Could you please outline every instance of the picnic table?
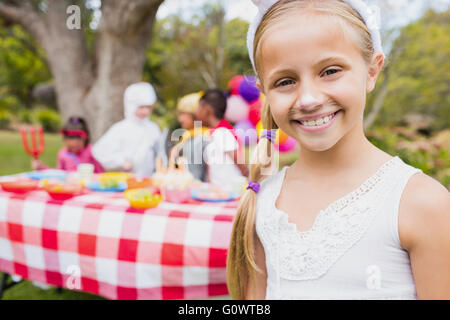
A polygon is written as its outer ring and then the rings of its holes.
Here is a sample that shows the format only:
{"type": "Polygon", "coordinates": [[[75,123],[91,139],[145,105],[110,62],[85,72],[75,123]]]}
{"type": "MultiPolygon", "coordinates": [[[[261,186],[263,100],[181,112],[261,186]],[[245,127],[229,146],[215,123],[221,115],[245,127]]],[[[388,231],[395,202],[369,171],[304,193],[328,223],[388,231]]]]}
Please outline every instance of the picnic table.
{"type": "Polygon", "coordinates": [[[210,203],[193,201],[183,204],[163,202],[156,208],[145,210],[132,209],[121,193],[107,193],[90,191],[86,194],[63,201],[53,199],[42,189],[23,194],[15,194],[0,190],[0,271],[12,275],[17,275],[26,279],[69,289],[88,292],[111,299],[191,299],[227,295],[226,278],[226,258],[234,216],[239,202],[210,203]]]}

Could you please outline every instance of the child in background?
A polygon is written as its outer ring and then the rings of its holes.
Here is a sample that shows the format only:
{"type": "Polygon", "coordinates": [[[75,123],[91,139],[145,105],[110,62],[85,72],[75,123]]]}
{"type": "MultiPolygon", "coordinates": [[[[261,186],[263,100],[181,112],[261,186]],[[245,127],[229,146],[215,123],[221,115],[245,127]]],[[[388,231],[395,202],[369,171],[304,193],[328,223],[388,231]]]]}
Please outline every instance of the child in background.
{"type": "MultiPolygon", "coordinates": [[[[78,164],[86,163],[94,165],[94,173],[100,173],[105,171],[97,160],[92,156],[91,147],[89,139],[89,132],[85,119],[78,117],[71,117],[64,126],[61,132],[63,134],[65,147],[59,150],[57,158],[57,169],[69,171],[77,171],[78,164]]],[[[32,165],[33,170],[39,170],[50,169],[39,160],[32,160],[31,167],[32,165]]]]}
{"type": "Polygon", "coordinates": [[[125,90],[124,97],[124,109],[125,119],[114,124],[94,145],[92,150],[93,154],[106,170],[113,170],[131,172],[140,176],[151,176],[155,168],[155,162],[158,152],[161,135],[160,128],[154,122],[150,121],[149,117],[153,110],[153,106],[157,101],[155,90],[151,84],[143,82],[139,82],[131,85],[125,90]]]}
{"type": "Polygon", "coordinates": [[[198,93],[192,93],[181,98],[177,105],[178,116],[178,120],[181,125],[182,129],[186,130],[184,134],[180,137],[180,142],[174,146],[170,152],[170,156],[172,163],[175,163],[177,157],[181,155],[187,160],[187,168],[193,175],[196,180],[206,181],[207,175],[207,168],[206,164],[203,160],[203,153],[206,145],[204,136],[207,132],[209,130],[205,127],[194,128],[195,113],[198,108],[200,99],[204,92],[200,92],[198,93]]]}
{"type": "Polygon", "coordinates": [[[227,282],[231,297],[238,299],[450,299],[450,196],[445,187],[419,170],[377,148],[364,136],[363,117],[367,96],[374,88],[384,62],[379,30],[371,10],[362,0],[252,0],[259,6],[259,13],[248,31],[248,50],[261,90],[267,97],[261,113],[264,130],[268,130],[258,144],[255,154],[262,155],[251,167],[249,188],[243,196],[235,219],[227,262],[227,282]],[[272,149],[273,136],[269,132],[279,128],[300,143],[299,158],[294,164],[271,176],[264,170],[272,158],[272,149]]]}
{"type": "Polygon", "coordinates": [[[227,101],[226,97],[222,91],[217,89],[210,89],[201,97],[198,108],[196,112],[196,119],[202,122],[205,126],[210,127],[210,139],[205,151],[205,155],[208,168],[209,181],[213,184],[222,186],[229,184],[235,179],[247,175],[248,171],[246,166],[243,162],[240,153],[241,151],[236,136],[233,132],[233,128],[230,123],[224,119],[227,105],[227,101]]]}

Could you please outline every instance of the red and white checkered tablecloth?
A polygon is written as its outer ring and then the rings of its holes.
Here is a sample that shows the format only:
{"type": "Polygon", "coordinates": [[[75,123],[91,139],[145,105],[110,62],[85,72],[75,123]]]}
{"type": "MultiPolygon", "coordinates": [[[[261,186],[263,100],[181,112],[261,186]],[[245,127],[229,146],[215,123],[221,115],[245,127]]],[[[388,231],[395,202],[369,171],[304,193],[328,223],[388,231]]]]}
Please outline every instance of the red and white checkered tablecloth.
{"type": "Polygon", "coordinates": [[[156,208],[144,211],[132,209],[122,194],[100,193],[94,192],[65,201],[52,200],[45,191],[36,191],[23,195],[0,191],[0,271],[21,276],[27,279],[66,288],[85,291],[111,299],[192,299],[228,294],[226,286],[226,256],[232,229],[232,225],[238,202],[218,203],[201,203],[175,204],[163,202],[156,208]]]}

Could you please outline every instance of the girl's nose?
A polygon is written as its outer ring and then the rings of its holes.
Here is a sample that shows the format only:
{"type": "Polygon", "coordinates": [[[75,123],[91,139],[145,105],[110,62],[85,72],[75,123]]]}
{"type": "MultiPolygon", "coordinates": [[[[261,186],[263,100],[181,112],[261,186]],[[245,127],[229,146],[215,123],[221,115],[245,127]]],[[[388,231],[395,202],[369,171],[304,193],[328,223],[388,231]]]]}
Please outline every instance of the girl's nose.
{"type": "Polygon", "coordinates": [[[321,105],[321,102],[315,97],[311,94],[310,93],[306,93],[301,96],[299,101],[297,103],[296,107],[301,110],[304,111],[308,111],[313,110],[320,105],[321,105]]]}
{"type": "Polygon", "coordinates": [[[314,110],[319,106],[321,105],[321,102],[317,96],[316,90],[313,90],[313,84],[309,81],[303,80],[300,86],[298,93],[298,99],[296,103],[296,108],[306,112],[314,110]]]}

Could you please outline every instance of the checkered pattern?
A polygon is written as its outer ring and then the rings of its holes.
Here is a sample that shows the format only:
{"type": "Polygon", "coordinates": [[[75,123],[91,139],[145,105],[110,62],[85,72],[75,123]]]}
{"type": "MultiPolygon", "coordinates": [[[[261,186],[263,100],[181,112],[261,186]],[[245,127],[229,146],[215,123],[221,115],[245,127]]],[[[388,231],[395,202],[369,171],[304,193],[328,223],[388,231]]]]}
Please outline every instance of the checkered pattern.
{"type": "Polygon", "coordinates": [[[237,202],[215,204],[195,202],[184,204],[161,203],[157,208],[143,211],[131,208],[121,194],[91,193],[65,201],[52,200],[44,191],[35,191],[24,196],[0,191],[0,271],[21,276],[27,279],[57,286],[89,292],[111,299],[191,299],[227,294],[226,281],[226,258],[237,202]]]}

